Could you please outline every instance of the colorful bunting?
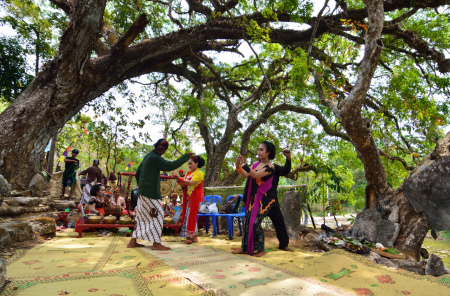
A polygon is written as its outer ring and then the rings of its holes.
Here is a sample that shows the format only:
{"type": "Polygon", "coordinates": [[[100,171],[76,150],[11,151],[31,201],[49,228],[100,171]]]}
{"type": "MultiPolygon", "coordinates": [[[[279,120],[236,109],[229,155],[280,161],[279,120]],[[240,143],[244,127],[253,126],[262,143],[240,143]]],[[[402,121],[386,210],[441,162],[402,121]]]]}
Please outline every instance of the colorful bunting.
{"type": "Polygon", "coordinates": [[[84,134],[84,135],[88,133],[94,127],[90,126],[85,131],[75,138],[73,140],[68,147],[60,157],[59,156],[58,162],[60,162],[64,161],[65,157],[68,157],[68,153],[71,149],[71,145],[76,143],[80,137],[84,134]]]}

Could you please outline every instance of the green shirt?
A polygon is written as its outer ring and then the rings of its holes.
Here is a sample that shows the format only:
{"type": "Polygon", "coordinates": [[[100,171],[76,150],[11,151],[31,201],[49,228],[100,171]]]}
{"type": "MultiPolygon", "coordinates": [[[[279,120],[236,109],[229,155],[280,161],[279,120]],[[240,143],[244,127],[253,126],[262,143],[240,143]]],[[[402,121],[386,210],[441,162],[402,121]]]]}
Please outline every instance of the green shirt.
{"type": "Polygon", "coordinates": [[[176,169],[189,160],[189,156],[187,153],[182,156],[178,159],[174,161],[170,161],[163,159],[159,153],[154,149],[144,157],[136,172],[136,179],[139,187],[138,190],[138,194],[152,199],[161,199],[160,184],[160,171],[170,171],[176,169]]]}

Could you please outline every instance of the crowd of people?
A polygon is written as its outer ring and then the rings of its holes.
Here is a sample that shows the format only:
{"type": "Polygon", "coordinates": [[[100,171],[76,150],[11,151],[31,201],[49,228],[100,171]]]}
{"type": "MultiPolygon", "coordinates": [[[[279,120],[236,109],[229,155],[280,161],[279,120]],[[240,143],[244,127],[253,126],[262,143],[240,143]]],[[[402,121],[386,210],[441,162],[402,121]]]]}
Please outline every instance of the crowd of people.
{"type": "MultiPolygon", "coordinates": [[[[152,242],[152,250],[170,250],[170,247],[162,245],[161,238],[163,227],[163,218],[169,216],[175,216],[175,209],[181,206],[182,212],[182,224],[179,236],[186,238],[186,245],[198,242],[197,216],[200,206],[205,201],[203,187],[204,174],[200,169],[205,165],[205,161],[202,157],[191,152],[187,152],[179,158],[173,161],[166,160],[162,157],[167,151],[169,144],[167,140],[161,139],[154,144],[154,149],[145,156],[138,168],[135,175],[138,186],[138,198],[135,210],[135,226],[128,247],[145,247],[136,240],[142,240],[152,242]],[[178,202],[179,196],[175,193],[170,194],[170,202],[163,202],[160,189],[161,172],[172,171],[172,176],[183,189],[182,206],[178,202]],[[182,170],[174,171],[188,161],[189,170],[185,175],[182,170]]],[[[289,239],[277,196],[278,181],[280,176],[285,176],[291,171],[291,155],[288,149],[283,150],[286,160],[285,166],[280,166],[272,163],[276,153],[276,148],[271,142],[265,141],[259,145],[257,155],[258,161],[249,166],[245,162],[243,156],[239,154],[234,161],[237,172],[246,179],[242,200],[238,199],[233,211],[237,211],[240,201],[245,209],[244,225],[241,248],[232,252],[236,254],[247,254],[259,257],[265,255],[264,242],[264,232],[262,228],[262,222],[265,217],[270,217],[274,225],[279,243],[279,248],[289,252],[289,239]]],[[[109,204],[118,206],[127,213],[127,205],[125,199],[120,196],[120,186],[117,186],[117,178],[113,172],[107,179],[99,167],[99,160],[94,160],[92,166],[78,174],[87,177],[80,204],[86,205],[88,211],[99,215],[103,218],[105,214],[104,208],[109,204]]],[[[67,186],[75,182],[73,171],[77,169],[80,161],[76,158],[79,152],[75,148],[72,152],[72,156],[65,159],[65,170],[63,174],[63,195],[67,186]]]]}

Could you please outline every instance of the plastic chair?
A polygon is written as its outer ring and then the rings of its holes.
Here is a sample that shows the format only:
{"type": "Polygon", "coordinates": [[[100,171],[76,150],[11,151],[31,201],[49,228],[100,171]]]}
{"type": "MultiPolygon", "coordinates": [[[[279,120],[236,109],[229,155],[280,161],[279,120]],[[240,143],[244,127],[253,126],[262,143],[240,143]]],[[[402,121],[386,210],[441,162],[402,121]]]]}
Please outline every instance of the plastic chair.
{"type": "MultiPolygon", "coordinates": [[[[233,239],[234,231],[234,227],[233,223],[234,217],[238,218],[239,225],[241,236],[242,234],[241,223],[240,219],[241,217],[241,213],[237,213],[225,214],[216,213],[215,216],[216,221],[216,225],[218,226],[218,217],[226,217],[227,219],[227,224],[229,239],[231,240],[233,239]]],[[[236,203],[239,200],[237,198],[233,203],[232,206],[234,210],[236,203]]],[[[225,203],[229,201],[234,195],[230,195],[232,196],[227,197],[225,203]]],[[[240,200],[242,200],[243,196],[244,195],[240,194],[240,200]]],[[[217,234],[219,233],[219,227],[217,227],[217,234]]],[[[245,210],[244,212],[244,217],[245,215],[245,210]]]]}
{"type": "MultiPolygon", "coordinates": [[[[216,230],[217,228],[216,221],[214,218],[215,213],[207,213],[209,214],[198,213],[197,218],[197,225],[198,223],[198,218],[201,217],[205,217],[205,226],[206,232],[208,235],[209,225],[209,217],[211,217],[213,228],[213,234],[212,238],[216,236],[216,230]]],[[[205,196],[205,200],[202,204],[202,205],[206,202],[210,203],[211,204],[216,204],[218,209],[220,209],[221,201],[221,196],[219,195],[207,195],[209,196],[205,196]]]]}

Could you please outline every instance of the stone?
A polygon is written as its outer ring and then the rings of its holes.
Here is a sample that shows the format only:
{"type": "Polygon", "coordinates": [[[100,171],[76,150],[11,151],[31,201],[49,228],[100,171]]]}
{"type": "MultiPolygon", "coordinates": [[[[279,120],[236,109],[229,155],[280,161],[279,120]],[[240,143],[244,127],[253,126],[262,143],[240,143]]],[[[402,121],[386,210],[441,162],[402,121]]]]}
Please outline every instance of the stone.
{"type": "Polygon", "coordinates": [[[391,211],[387,220],[397,223],[399,220],[399,207],[400,206],[396,205],[392,207],[391,211]]]}
{"type": "Polygon", "coordinates": [[[12,198],[6,198],[4,199],[4,203],[8,205],[9,206],[19,206],[19,201],[14,197],[10,197],[12,198]]]}
{"type": "Polygon", "coordinates": [[[376,242],[380,243],[385,247],[393,247],[396,240],[397,240],[399,233],[400,229],[400,225],[401,224],[386,220],[381,220],[379,227],[377,238],[376,242]]]}
{"type": "Polygon", "coordinates": [[[6,230],[9,234],[13,242],[14,241],[23,241],[29,239],[33,236],[33,232],[27,221],[12,221],[14,222],[9,222],[0,224],[0,228],[2,228],[6,230]]]}
{"type": "Polygon", "coordinates": [[[300,229],[302,213],[302,197],[300,191],[289,191],[284,194],[282,201],[280,205],[287,231],[290,239],[296,239],[300,237],[301,233],[300,229]]]}
{"type": "Polygon", "coordinates": [[[321,240],[318,240],[317,244],[318,244],[319,249],[320,249],[327,252],[330,251],[334,250],[334,249],[338,247],[329,244],[321,240]]]}
{"type": "Polygon", "coordinates": [[[396,264],[393,260],[380,256],[380,257],[375,259],[375,262],[378,264],[388,267],[396,269],[398,269],[398,264],[396,264]]]}
{"type": "Polygon", "coordinates": [[[423,266],[422,266],[420,262],[411,260],[409,259],[404,260],[396,259],[391,259],[390,261],[398,266],[398,268],[406,270],[412,272],[422,275],[425,275],[425,270],[423,266]]]}
{"type": "Polygon", "coordinates": [[[39,204],[40,198],[38,197],[11,197],[4,201],[6,203],[11,206],[19,206],[17,205],[26,206],[34,206],[39,204]]]}
{"type": "MultiPolygon", "coordinates": [[[[6,179],[1,174],[0,176],[0,197],[7,197],[11,196],[11,191],[12,187],[6,179]]],[[[1,206],[1,201],[0,204],[1,206]]]]}
{"type": "Polygon", "coordinates": [[[55,200],[54,199],[53,204],[56,210],[74,209],[77,207],[76,203],[73,201],[59,200],[55,200]]]}
{"type": "Polygon", "coordinates": [[[442,231],[450,228],[450,193],[450,148],[449,150],[450,133],[448,133],[436,146],[435,151],[438,157],[434,157],[431,155],[424,157],[418,166],[414,169],[403,183],[403,187],[405,195],[417,213],[423,212],[433,230],[438,231],[442,231]]]}
{"type": "Polygon", "coordinates": [[[14,189],[11,193],[11,197],[23,196],[22,193],[22,192],[15,190],[14,189]]]}
{"type": "Polygon", "coordinates": [[[49,182],[48,189],[48,191],[53,198],[57,198],[61,196],[62,192],[62,182],[63,172],[61,171],[59,172],[55,172],[53,173],[49,182]]]}
{"type": "Polygon", "coordinates": [[[0,288],[2,288],[5,283],[7,276],[6,263],[7,263],[6,259],[2,258],[0,258],[0,288]]]}
{"type": "Polygon", "coordinates": [[[80,186],[80,182],[78,179],[77,182],[74,186],[74,188],[72,196],[73,199],[80,199],[82,195],[82,191],[80,186]]]}
{"type": "Polygon", "coordinates": [[[29,223],[34,232],[38,232],[41,235],[47,234],[51,234],[56,232],[56,224],[54,219],[45,217],[38,217],[40,218],[35,218],[30,220],[29,223]]]}
{"type": "Polygon", "coordinates": [[[363,256],[370,260],[374,262],[381,257],[380,255],[372,251],[367,254],[363,254],[362,256],[363,256]]]}
{"type": "Polygon", "coordinates": [[[5,247],[9,245],[12,241],[8,231],[7,230],[0,227],[0,247],[4,248],[5,247]]]}
{"type": "Polygon", "coordinates": [[[376,242],[378,235],[379,226],[381,222],[381,214],[374,209],[370,208],[362,211],[363,212],[358,213],[353,226],[351,233],[352,237],[359,239],[365,239],[371,242],[376,242]]]}
{"type": "Polygon", "coordinates": [[[425,268],[425,274],[427,275],[431,275],[437,277],[443,275],[447,273],[445,269],[445,267],[441,258],[434,254],[431,254],[428,260],[427,259],[427,264],[425,268]]]}
{"type": "Polygon", "coordinates": [[[34,175],[30,182],[29,187],[30,192],[31,190],[31,195],[34,196],[41,197],[43,196],[43,192],[45,189],[47,185],[47,183],[45,179],[42,175],[38,173],[34,175]]]}
{"type": "Polygon", "coordinates": [[[313,246],[311,245],[317,245],[321,237],[325,237],[326,236],[326,232],[324,230],[318,229],[308,228],[308,232],[302,239],[305,245],[313,246]]]}
{"type": "Polygon", "coordinates": [[[20,194],[20,196],[24,196],[31,197],[32,194],[30,190],[24,190],[26,191],[22,191],[20,194]]]}
{"type": "Polygon", "coordinates": [[[53,201],[53,198],[49,195],[47,196],[41,197],[39,201],[40,204],[47,205],[52,205],[53,201]]]}

